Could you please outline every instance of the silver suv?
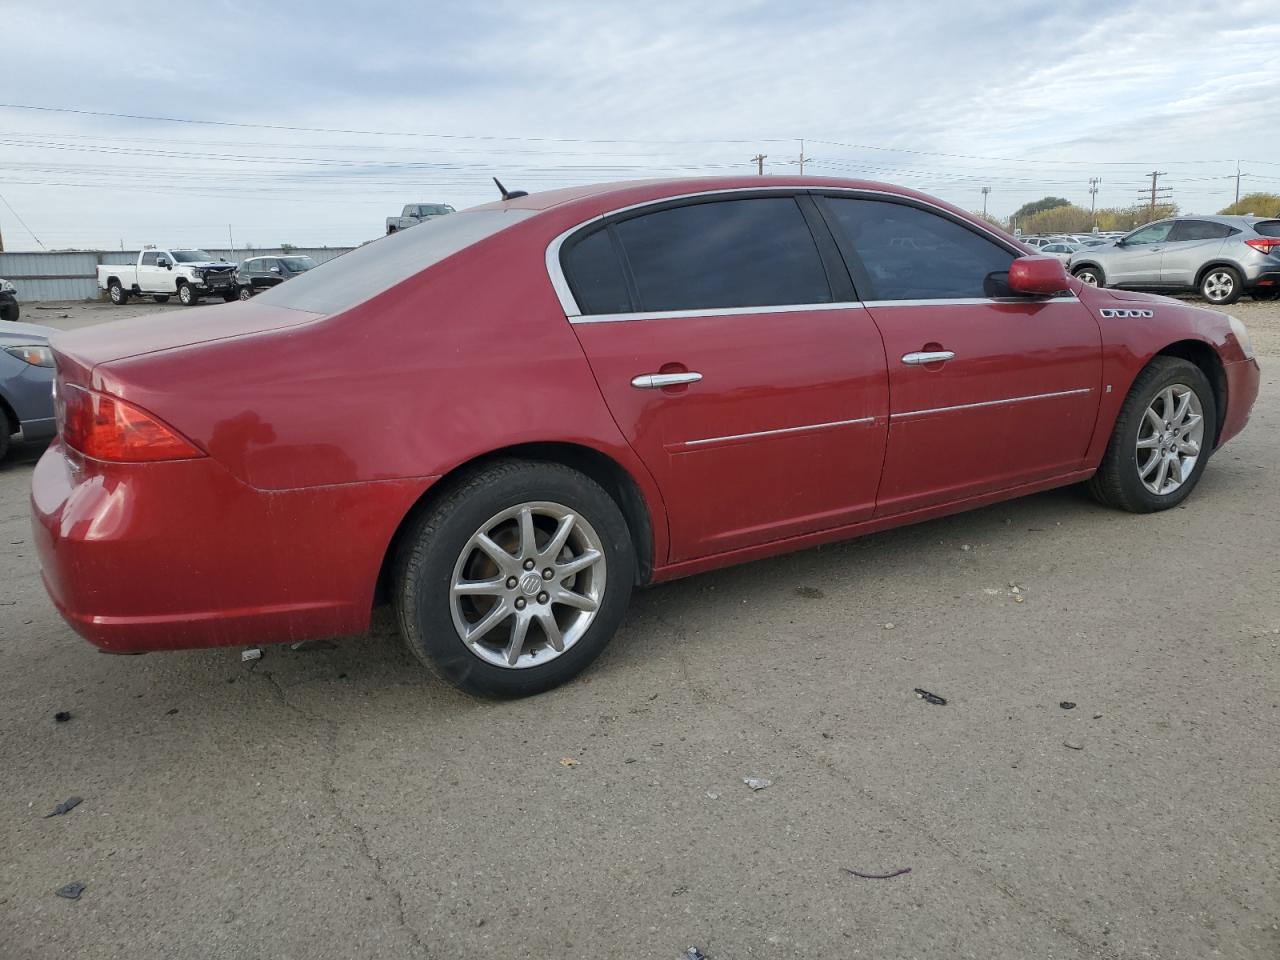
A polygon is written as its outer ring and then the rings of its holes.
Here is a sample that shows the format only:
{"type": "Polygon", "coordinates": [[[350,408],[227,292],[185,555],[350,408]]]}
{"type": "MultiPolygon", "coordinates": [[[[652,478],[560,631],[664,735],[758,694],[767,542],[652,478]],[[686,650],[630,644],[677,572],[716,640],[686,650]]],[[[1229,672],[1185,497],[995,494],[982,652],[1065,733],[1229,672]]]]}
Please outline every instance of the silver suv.
{"type": "Polygon", "coordinates": [[[1188,216],[1161,220],[1145,225],[1109,245],[1080,250],[1069,259],[1069,272],[1090,285],[1169,292],[1194,290],[1214,305],[1232,304],[1247,292],[1257,301],[1280,298],[1280,220],[1241,216],[1188,216]]]}

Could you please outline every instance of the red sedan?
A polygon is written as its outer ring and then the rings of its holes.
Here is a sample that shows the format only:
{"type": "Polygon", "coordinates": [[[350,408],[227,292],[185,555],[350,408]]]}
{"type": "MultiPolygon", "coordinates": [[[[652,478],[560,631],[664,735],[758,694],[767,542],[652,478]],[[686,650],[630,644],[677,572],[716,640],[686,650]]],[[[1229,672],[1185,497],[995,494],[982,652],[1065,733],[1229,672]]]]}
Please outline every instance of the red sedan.
{"type": "Polygon", "coordinates": [[[575,675],[598,655],[620,623],[633,587],[926,519],[1084,480],[1101,502],[1137,513],[1172,508],[1192,492],[1213,451],[1245,427],[1260,376],[1244,326],[1231,317],[1160,297],[1087,287],[969,214],[909,190],[862,182],[775,177],[609,184],[514,198],[432,221],[374,242],[246,302],[204,309],[196,316],[138,318],[55,337],[60,438],[39,461],[33,480],[34,523],[47,591],[68,623],[97,646],[115,653],[273,642],[364,631],[377,598],[393,602],[408,648],[448,680],[472,691],[511,696],[544,690],[575,675]]]}

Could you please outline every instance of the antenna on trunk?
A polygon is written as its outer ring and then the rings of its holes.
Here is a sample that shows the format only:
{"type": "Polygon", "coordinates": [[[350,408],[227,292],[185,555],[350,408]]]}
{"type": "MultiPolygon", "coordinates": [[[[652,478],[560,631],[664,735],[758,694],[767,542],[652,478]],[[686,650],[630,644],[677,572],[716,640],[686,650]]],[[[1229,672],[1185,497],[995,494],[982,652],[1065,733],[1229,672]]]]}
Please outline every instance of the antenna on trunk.
{"type": "Polygon", "coordinates": [[[508,191],[496,176],[492,178],[499,190],[504,201],[526,196],[528,196],[528,192],[521,190],[508,191]]]}

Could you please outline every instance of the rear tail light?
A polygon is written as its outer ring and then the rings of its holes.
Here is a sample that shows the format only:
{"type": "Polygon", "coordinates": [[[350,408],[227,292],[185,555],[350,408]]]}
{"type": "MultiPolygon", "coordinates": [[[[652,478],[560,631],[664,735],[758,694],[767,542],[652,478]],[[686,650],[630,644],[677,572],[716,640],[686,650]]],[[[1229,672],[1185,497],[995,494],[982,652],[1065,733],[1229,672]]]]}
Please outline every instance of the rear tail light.
{"type": "Polygon", "coordinates": [[[205,455],[190,442],[149,414],[135,406],[110,395],[63,383],[58,391],[56,409],[60,432],[64,442],[87,457],[103,461],[135,463],[199,458],[205,455]]]}
{"type": "Polygon", "coordinates": [[[1265,254],[1280,253],[1280,237],[1260,237],[1249,239],[1245,241],[1247,245],[1265,254]]]}

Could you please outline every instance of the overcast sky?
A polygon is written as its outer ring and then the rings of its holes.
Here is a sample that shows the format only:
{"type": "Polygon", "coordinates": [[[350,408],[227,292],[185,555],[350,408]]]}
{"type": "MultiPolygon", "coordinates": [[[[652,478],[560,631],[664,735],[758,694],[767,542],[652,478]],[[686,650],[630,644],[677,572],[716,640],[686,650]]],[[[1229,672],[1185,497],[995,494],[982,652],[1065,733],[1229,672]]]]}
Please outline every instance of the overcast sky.
{"type": "Polygon", "coordinates": [[[1,0],[0,100],[6,104],[219,122],[201,124],[0,107],[0,228],[8,249],[58,248],[157,244],[226,246],[229,227],[236,245],[342,245],[372,239],[405,202],[444,201],[463,208],[496,197],[490,177],[533,191],[571,183],[753,171],[752,155],[766,153],[765,173],[792,173],[804,137],[808,171],[915,185],[970,209],[982,209],[981,185],[990,185],[989,209],[1002,217],[1026,201],[1052,193],[1088,205],[1088,178],[1102,177],[1099,206],[1128,205],[1156,168],[1184,211],[1214,212],[1233,199],[1237,158],[1245,174],[1242,190],[1280,190],[1280,5],[1277,1],[950,3],[556,2],[417,4],[311,0],[307,3],[114,4],[1,0]]]}

